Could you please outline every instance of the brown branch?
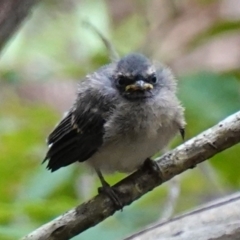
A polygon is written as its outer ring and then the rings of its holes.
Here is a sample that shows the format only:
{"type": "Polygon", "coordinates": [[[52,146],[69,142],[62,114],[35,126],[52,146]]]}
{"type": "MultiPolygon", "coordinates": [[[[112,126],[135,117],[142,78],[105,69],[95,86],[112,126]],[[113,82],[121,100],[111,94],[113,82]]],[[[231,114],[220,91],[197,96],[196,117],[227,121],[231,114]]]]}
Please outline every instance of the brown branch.
{"type": "MultiPolygon", "coordinates": [[[[115,185],[114,187],[119,193],[119,197],[124,206],[131,204],[134,201],[161,184],[166,181],[188,169],[193,167],[220,152],[240,142],[240,111],[221,122],[171,151],[165,154],[157,160],[161,172],[155,173],[140,169],[127,177],[115,185]]],[[[105,194],[100,194],[89,201],[80,205],[52,221],[46,224],[23,238],[23,240],[64,240],[69,239],[89,228],[97,224],[113,214],[116,211],[110,199],[105,194]]]]}
{"type": "Polygon", "coordinates": [[[20,25],[21,23],[29,13],[30,9],[40,0],[0,0],[0,51],[1,51],[6,43],[9,39],[16,31],[20,25]]]}

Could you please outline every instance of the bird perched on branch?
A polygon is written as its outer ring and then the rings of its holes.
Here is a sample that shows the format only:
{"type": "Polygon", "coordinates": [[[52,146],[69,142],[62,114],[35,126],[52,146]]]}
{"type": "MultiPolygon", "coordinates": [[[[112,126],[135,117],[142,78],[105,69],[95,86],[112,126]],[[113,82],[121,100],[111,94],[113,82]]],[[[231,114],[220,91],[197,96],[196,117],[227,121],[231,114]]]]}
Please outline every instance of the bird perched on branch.
{"type": "Polygon", "coordinates": [[[49,148],[44,161],[48,161],[47,168],[53,171],[71,164],[75,162],[87,162],[96,172],[99,177],[103,187],[102,188],[118,206],[121,206],[116,193],[114,191],[104,179],[102,173],[124,172],[128,173],[133,171],[140,167],[144,162],[167,145],[170,140],[179,132],[184,136],[184,130],[185,122],[183,114],[184,110],[176,96],[176,82],[170,70],[159,63],[153,63],[142,54],[132,53],[114,62],[102,67],[95,72],[86,76],[84,80],[79,83],[76,100],[72,107],[67,114],[48,137],[49,148]]]}

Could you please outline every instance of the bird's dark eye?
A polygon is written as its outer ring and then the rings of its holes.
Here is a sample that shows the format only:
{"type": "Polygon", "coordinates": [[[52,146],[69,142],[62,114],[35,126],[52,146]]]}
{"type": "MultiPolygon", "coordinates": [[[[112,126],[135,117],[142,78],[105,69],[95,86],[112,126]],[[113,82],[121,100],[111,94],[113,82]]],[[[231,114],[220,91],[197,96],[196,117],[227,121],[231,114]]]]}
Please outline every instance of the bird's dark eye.
{"type": "Polygon", "coordinates": [[[123,76],[119,76],[117,80],[117,84],[120,86],[125,86],[127,84],[128,80],[127,78],[123,76]]]}
{"type": "Polygon", "coordinates": [[[150,82],[154,84],[157,83],[157,78],[155,74],[151,75],[149,78],[150,82]]]}

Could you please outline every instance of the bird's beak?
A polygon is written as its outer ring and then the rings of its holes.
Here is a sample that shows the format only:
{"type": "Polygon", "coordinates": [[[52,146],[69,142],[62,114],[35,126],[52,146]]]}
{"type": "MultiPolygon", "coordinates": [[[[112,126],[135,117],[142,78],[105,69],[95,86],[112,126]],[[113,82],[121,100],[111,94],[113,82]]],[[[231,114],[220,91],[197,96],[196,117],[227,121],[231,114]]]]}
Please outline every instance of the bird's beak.
{"type": "Polygon", "coordinates": [[[133,84],[128,85],[125,87],[125,91],[130,91],[143,90],[141,91],[145,90],[149,90],[153,89],[153,85],[149,83],[147,83],[142,80],[139,80],[137,81],[133,84]]]}

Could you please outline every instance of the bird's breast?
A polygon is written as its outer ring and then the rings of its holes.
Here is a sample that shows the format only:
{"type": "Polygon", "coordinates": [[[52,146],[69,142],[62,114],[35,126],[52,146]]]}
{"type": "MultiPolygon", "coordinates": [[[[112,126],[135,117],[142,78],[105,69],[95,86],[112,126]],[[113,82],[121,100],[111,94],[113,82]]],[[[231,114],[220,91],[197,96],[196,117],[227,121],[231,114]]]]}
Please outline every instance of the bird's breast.
{"type": "Polygon", "coordinates": [[[113,172],[117,171],[122,172],[131,172],[135,170],[143,163],[146,158],[151,157],[165,146],[176,133],[177,128],[171,120],[166,121],[165,116],[158,112],[151,109],[143,108],[139,107],[134,109],[123,109],[110,120],[106,123],[105,130],[105,137],[103,146],[92,157],[88,162],[92,165],[99,168],[104,172],[113,172]]]}

